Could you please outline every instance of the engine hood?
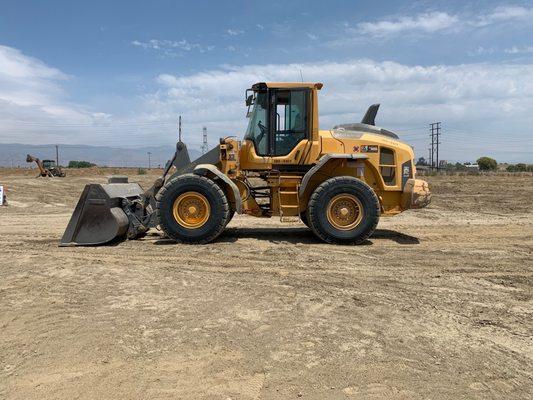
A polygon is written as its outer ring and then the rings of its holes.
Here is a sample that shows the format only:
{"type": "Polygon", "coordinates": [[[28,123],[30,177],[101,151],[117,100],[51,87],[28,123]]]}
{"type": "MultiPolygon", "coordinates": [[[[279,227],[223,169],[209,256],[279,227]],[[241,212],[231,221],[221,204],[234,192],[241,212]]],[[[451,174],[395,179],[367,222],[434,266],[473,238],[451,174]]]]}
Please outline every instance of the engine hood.
{"type": "Polygon", "coordinates": [[[391,138],[395,139],[399,139],[399,136],[393,132],[376,126],[363,123],[349,123],[345,124],[336,125],[333,129],[333,134],[336,138],[338,134],[339,135],[345,137],[357,137],[364,133],[368,133],[382,135],[391,138]]]}

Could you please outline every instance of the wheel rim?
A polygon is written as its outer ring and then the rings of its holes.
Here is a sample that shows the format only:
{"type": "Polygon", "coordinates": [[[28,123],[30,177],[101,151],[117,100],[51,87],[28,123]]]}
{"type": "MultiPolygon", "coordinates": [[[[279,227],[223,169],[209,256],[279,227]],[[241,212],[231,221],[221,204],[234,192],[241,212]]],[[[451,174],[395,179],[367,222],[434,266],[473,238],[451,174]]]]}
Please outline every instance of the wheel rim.
{"type": "Polygon", "coordinates": [[[353,229],[359,225],[363,218],[363,207],[360,201],[356,196],[349,194],[339,194],[331,199],[327,208],[327,218],[330,224],[337,229],[342,230],[349,230],[353,229]]]}
{"type": "Polygon", "coordinates": [[[199,193],[190,191],[182,194],[174,201],[173,208],[173,215],[176,221],[182,226],[191,229],[195,229],[199,228],[205,224],[209,218],[211,212],[209,203],[206,197],[199,193]]]}

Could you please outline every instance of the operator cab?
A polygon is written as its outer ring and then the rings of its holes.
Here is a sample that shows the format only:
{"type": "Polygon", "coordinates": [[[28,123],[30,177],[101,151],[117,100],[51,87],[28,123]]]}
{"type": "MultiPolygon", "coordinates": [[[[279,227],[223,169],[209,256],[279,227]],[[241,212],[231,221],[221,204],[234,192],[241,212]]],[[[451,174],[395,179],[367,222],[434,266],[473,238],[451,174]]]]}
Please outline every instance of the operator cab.
{"type": "Polygon", "coordinates": [[[253,142],[256,154],[260,156],[276,157],[287,156],[302,140],[311,140],[312,124],[312,95],[313,89],[320,89],[323,84],[307,83],[257,83],[246,91],[246,103],[248,110],[249,124],[244,138],[253,142]]]}
{"type": "Polygon", "coordinates": [[[47,169],[55,168],[56,166],[56,162],[53,160],[49,160],[47,159],[42,161],[43,167],[47,169]]]}

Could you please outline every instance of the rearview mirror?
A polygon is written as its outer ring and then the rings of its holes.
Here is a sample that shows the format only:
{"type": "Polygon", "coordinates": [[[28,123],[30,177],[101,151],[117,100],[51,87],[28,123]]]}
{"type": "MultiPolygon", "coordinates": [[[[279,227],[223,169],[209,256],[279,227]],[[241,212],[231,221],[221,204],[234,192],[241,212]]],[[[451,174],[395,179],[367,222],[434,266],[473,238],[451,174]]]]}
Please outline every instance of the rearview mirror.
{"type": "Polygon", "coordinates": [[[246,106],[250,107],[253,103],[253,95],[249,95],[248,97],[247,95],[246,102],[246,106]]]}

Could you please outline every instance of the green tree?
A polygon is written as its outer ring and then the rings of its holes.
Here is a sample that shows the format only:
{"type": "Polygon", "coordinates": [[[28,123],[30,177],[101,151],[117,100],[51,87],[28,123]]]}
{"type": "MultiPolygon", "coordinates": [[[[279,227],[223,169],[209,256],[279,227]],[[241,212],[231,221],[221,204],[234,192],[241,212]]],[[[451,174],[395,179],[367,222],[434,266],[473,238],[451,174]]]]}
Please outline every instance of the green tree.
{"type": "Polygon", "coordinates": [[[518,163],[517,165],[516,163],[516,168],[518,172],[525,172],[527,169],[527,165],[523,163],[518,163]]]}
{"type": "Polygon", "coordinates": [[[428,164],[424,157],[420,157],[416,163],[417,166],[427,166],[428,164]]]}
{"type": "Polygon", "coordinates": [[[467,170],[467,167],[463,164],[459,163],[461,162],[456,162],[455,166],[454,164],[454,169],[457,171],[463,171],[467,170]]]}
{"type": "Polygon", "coordinates": [[[517,170],[517,169],[516,165],[511,164],[509,165],[508,165],[506,169],[508,173],[509,172],[516,172],[517,170]]]}
{"type": "Polygon", "coordinates": [[[496,170],[497,166],[497,162],[495,159],[485,156],[480,158],[477,161],[478,166],[481,171],[491,171],[496,170]]]}
{"type": "Polygon", "coordinates": [[[68,168],[88,168],[96,166],[96,164],[91,163],[87,161],[70,161],[68,165],[68,168]]]}

